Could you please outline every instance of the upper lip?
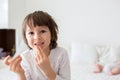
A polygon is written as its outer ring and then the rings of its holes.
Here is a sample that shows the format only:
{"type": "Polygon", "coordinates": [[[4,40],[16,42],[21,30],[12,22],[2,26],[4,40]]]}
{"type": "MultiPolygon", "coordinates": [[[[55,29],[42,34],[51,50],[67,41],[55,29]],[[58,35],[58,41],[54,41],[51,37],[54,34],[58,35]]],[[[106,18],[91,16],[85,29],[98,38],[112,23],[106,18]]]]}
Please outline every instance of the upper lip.
{"type": "Polygon", "coordinates": [[[38,46],[42,46],[44,42],[35,42],[34,45],[38,46]]]}

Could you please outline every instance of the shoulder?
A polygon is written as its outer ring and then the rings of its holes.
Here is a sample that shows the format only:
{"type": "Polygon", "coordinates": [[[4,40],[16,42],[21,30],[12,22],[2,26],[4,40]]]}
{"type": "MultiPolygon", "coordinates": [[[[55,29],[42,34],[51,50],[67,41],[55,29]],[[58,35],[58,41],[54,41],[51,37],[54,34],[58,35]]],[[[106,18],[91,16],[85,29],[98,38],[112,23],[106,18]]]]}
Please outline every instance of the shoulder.
{"type": "Polygon", "coordinates": [[[52,52],[61,53],[67,53],[67,50],[65,48],[61,47],[60,48],[59,46],[51,50],[52,52]]]}
{"type": "Polygon", "coordinates": [[[52,49],[50,54],[53,56],[60,57],[58,58],[66,56],[67,58],[68,54],[68,53],[66,49],[62,47],[57,47],[53,49],[52,49]]]}
{"type": "Polygon", "coordinates": [[[57,48],[53,49],[54,53],[52,54],[53,56],[51,57],[57,61],[59,62],[57,63],[61,63],[59,64],[63,65],[63,63],[67,63],[68,65],[69,61],[69,58],[68,53],[66,49],[62,47],[55,47],[57,48]],[[55,58],[53,58],[53,57],[54,57],[55,58]]]}
{"type": "Polygon", "coordinates": [[[57,46],[59,47],[57,47],[52,50],[63,52],[67,52],[67,50],[65,48],[61,47],[57,46]]]}

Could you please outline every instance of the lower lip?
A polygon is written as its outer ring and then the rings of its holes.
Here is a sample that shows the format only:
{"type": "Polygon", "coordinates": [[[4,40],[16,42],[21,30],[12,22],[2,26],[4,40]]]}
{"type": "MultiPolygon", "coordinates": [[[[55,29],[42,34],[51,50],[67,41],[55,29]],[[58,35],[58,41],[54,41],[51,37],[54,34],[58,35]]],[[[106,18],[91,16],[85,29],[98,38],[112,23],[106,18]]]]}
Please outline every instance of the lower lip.
{"type": "Polygon", "coordinates": [[[43,47],[43,44],[37,44],[39,45],[34,45],[37,46],[43,47]]]}

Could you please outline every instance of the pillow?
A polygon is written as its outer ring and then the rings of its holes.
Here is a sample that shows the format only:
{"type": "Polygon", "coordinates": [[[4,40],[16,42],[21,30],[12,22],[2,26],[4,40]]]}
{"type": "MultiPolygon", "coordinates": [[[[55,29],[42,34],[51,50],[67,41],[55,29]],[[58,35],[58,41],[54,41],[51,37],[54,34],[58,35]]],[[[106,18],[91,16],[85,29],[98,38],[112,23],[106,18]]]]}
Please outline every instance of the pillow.
{"type": "Polygon", "coordinates": [[[110,47],[112,46],[106,45],[100,45],[96,47],[98,48],[97,51],[99,51],[99,63],[103,65],[107,64],[107,63],[111,62],[110,53],[110,47]]]}
{"type": "Polygon", "coordinates": [[[112,58],[113,62],[120,60],[120,46],[113,46],[112,48],[111,46],[110,52],[111,56],[110,57],[112,58]]]}
{"type": "Polygon", "coordinates": [[[85,44],[80,43],[76,42],[74,42],[73,44],[72,42],[71,49],[71,62],[74,63],[81,63],[82,62],[83,63],[92,64],[98,61],[98,54],[96,48],[96,46],[95,45],[85,44]]]}
{"type": "Polygon", "coordinates": [[[107,65],[106,64],[114,62],[120,60],[120,46],[118,46],[106,45],[107,46],[103,46],[99,47],[99,63],[103,65],[107,65]]]}

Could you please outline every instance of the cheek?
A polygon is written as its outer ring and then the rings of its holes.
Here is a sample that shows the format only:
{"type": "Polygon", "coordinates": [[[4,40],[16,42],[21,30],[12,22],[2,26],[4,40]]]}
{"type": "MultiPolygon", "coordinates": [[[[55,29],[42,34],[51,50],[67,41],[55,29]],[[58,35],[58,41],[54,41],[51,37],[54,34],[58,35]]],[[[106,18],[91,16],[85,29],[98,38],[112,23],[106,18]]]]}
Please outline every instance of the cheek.
{"type": "Polygon", "coordinates": [[[51,42],[51,34],[49,37],[49,41],[51,42]]]}
{"type": "Polygon", "coordinates": [[[51,36],[50,34],[48,41],[49,39],[49,45],[51,42],[51,36]]]}
{"type": "Polygon", "coordinates": [[[33,39],[28,36],[26,36],[26,39],[29,45],[30,45],[30,44],[32,40],[33,39]]]}
{"type": "Polygon", "coordinates": [[[27,42],[28,41],[32,39],[32,37],[27,35],[26,35],[27,42]]]}
{"type": "Polygon", "coordinates": [[[44,35],[44,40],[48,43],[46,44],[50,44],[51,40],[51,36],[49,35],[45,36],[44,35]]]}
{"type": "Polygon", "coordinates": [[[48,34],[47,38],[50,42],[51,38],[51,36],[52,35],[48,34]]]}
{"type": "Polygon", "coordinates": [[[29,37],[27,35],[26,38],[27,42],[29,42],[29,37]]]}
{"type": "Polygon", "coordinates": [[[47,40],[51,40],[51,36],[50,33],[47,33],[46,35],[45,33],[43,37],[47,40]]]}

